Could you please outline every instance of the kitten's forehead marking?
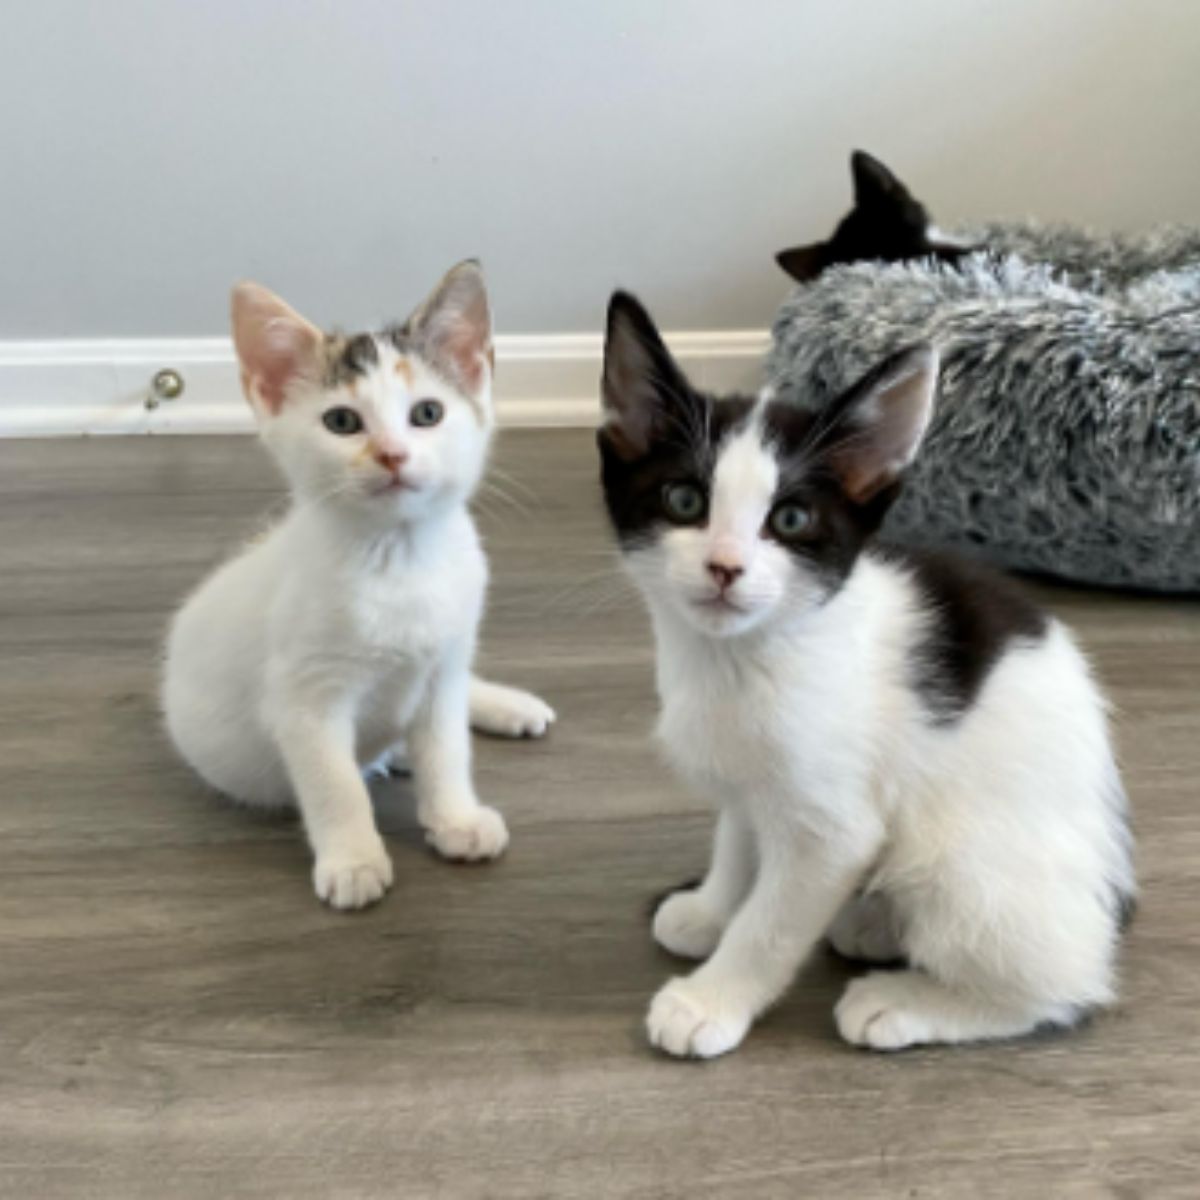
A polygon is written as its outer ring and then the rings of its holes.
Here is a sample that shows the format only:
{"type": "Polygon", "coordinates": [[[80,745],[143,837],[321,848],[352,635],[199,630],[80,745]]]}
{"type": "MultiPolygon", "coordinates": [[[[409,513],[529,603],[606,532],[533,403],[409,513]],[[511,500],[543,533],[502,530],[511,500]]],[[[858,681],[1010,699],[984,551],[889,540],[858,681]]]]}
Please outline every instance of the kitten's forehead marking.
{"type": "Polygon", "coordinates": [[[327,387],[341,386],[353,382],[356,378],[365,376],[379,364],[379,348],[375,338],[370,333],[361,333],[348,337],[336,333],[326,335],[324,344],[325,354],[325,365],[324,382],[327,387]]]}
{"type": "Polygon", "coordinates": [[[713,475],[710,524],[714,534],[729,532],[744,538],[756,533],[775,494],[779,480],[779,464],[771,448],[764,423],[764,416],[770,397],[765,392],[758,400],[741,425],[734,430],[719,451],[713,475]]]}
{"type": "Polygon", "coordinates": [[[481,426],[487,426],[487,416],[481,398],[462,393],[433,366],[423,360],[404,327],[391,327],[378,334],[362,333],[348,337],[335,333],[326,335],[324,384],[327,389],[344,388],[356,399],[361,398],[363,388],[380,413],[387,411],[388,401],[397,381],[404,390],[408,401],[415,400],[422,386],[422,376],[430,376],[451,387],[454,393],[466,402],[481,426]]]}

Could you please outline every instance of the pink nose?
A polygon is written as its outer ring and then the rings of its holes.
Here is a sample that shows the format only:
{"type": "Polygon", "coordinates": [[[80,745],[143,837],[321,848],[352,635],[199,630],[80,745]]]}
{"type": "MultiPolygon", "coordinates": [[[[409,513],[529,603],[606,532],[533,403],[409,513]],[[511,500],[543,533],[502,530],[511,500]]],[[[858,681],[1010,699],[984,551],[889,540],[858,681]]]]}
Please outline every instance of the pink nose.
{"type": "Polygon", "coordinates": [[[408,459],[408,452],[402,449],[395,448],[386,450],[380,449],[376,451],[375,456],[376,462],[390,472],[396,474],[408,459]]]}
{"type": "Polygon", "coordinates": [[[715,560],[711,560],[706,563],[706,568],[723,592],[732,586],[740,576],[744,574],[744,567],[737,564],[715,560]]]}

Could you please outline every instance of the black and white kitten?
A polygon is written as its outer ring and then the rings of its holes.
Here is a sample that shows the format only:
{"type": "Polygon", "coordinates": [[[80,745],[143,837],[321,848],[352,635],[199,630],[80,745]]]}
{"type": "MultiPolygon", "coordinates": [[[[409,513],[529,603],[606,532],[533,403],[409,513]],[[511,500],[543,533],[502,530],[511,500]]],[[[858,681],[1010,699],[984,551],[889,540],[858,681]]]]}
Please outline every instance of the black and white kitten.
{"type": "Polygon", "coordinates": [[[1084,1011],[1112,1000],[1117,932],[1134,892],[1125,799],[1109,740],[1105,703],[1068,629],[1030,604],[1012,583],[973,566],[878,546],[871,540],[929,423],[938,369],[936,353],[922,345],[895,354],[819,415],[761,397],[714,399],[691,388],[636,299],[618,292],[609,309],[603,385],[606,422],[598,435],[607,508],[628,570],[647,601],[656,637],[661,740],[676,771],[719,811],[711,868],[698,889],[674,893],[655,913],[654,936],[667,950],[706,963],[660,990],[647,1015],[651,1042],[672,1054],[708,1057],[734,1049],[757,1017],[781,996],[812,949],[826,934],[844,955],[876,961],[907,960],[907,970],[873,972],[849,984],[835,1012],[844,1039],[877,1049],[1018,1035],[1044,1023],[1070,1024],[1084,1011]]]}
{"type": "Polygon", "coordinates": [[[775,257],[780,267],[798,282],[809,282],[834,265],[865,261],[896,262],[931,257],[951,265],[980,248],[941,232],[933,223],[926,209],[885,165],[859,149],[850,156],[856,203],[828,240],[781,251],[775,257]]]}

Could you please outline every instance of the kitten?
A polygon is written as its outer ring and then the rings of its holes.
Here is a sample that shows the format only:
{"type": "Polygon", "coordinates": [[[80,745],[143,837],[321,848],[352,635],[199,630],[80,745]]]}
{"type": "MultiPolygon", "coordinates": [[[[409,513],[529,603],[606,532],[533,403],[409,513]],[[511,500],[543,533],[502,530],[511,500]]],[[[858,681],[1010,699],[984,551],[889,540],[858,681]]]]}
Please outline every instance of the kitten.
{"type": "Polygon", "coordinates": [[[1068,630],[1027,602],[1013,583],[966,563],[879,546],[871,541],[929,424],[938,357],[925,345],[897,352],[818,415],[762,397],[714,399],[691,388],[636,299],[618,292],[609,309],[603,380],[606,422],[598,434],[605,500],[627,569],[645,597],[656,637],[661,740],[676,771],[719,811],[710,870],[699,887],[666,898],[653,917],[654,936],[669,952],[707,962],[659,991],[647,1015],[650,1040],[671,1054],[710,1057],[736,1048],[755,1019],[781,996],[814,946],[826,934],[844,955],[880,962],[907,960],[905,970],[872,973],[850,983],[835,1011],[838,1029],[847,1042],[882,1049],[1018,1035],[1044,1023],[1067,1024],[1112,998],[1117,931],[1134,893],[1124,795],[1109,741],[1105,702],[1068,630]]]}
{"type": "Polygon", "coordinates": [[[780,267],[798,282],[809,282],[833,265],[874,260],[892,262],[932,257],[950,265],[980,248],[944,234],[932,223],[925,208],[886,166],[860,149],[851,155],[851,169],[855,192],[855,205],[827,241],[780,251],[775,258],[780,267]]]}
{"type": "Polygon", "coordinates": [[[168,729],[179,752],[210,784],[242,803],[271,806],[298,802],[315,858],[316,895],[338,908],[357,908],[378,900],[392,883],[392,865],[375,825],[362,769],[407,737],[421,821],[434,848],[450,859],[488,859],[503,852],[509,837],[501,814],[479,803],[471,777],[468,711],[477,727],[512,736],[540,736],[554,719],[552,709],[528,693],[472,679],[470,673],[488,568],[467,505],[483,473],[493,428],[491,319],[482,274],[474,262],[455,267],[404,325],[354,337],[324,335],[272,293],[251,282],[232,293],[233,334],[243,385],[265,445],[282,466],[293,492],[291,512],[270,534],[215,571],[183,605],[170,630],[162,693],[168,729]]]}

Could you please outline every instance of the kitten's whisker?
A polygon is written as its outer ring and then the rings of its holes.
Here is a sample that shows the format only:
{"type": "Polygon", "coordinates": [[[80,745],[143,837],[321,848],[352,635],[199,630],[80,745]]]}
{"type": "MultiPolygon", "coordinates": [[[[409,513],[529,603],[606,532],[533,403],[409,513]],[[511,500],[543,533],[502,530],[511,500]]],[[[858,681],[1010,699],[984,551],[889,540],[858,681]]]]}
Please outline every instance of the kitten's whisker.
{"type": "Polygon", "coordinates": [[[541,498],[535,490],[521,479],[493,465],[489,467],[485,480],[485,482],[494,476],[507,485],[524,494],[525,498],[531,502],[538,502],[541,498]]]}

